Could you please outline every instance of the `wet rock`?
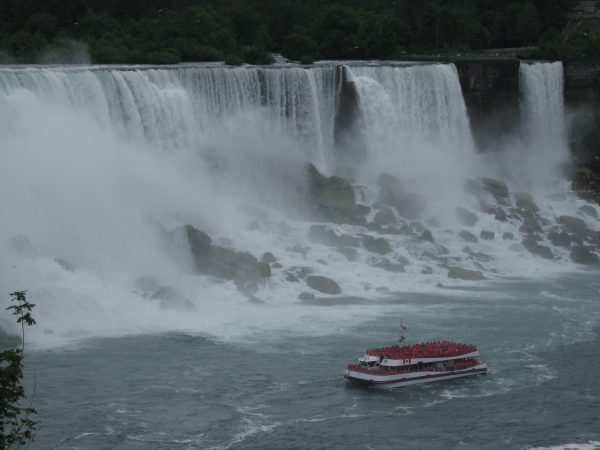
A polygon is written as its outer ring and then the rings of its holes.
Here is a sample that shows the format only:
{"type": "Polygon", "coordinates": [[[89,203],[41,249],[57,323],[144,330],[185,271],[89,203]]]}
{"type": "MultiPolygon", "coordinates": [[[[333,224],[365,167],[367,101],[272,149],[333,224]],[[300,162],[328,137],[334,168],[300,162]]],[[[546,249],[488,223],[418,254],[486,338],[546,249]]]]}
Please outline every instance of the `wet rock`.
{"type": "Polygon", "coordinates": [[[357,258],[357,251],[355,248],[347,247],[342,247],[337,249],[340,253],[344,255],[348,261],[355,261],[357,258]]]}
{"type": "Polygon", "coordinates": [[[482,230],[480,234],[480,238],[484,240],[493,240],[495,237],[495,233],[490,231],[484,230],[482,230]]]}
{"type": "Polygon", "coordinates": [[[552,243],[553,245],[563,247],[569,247],[571,244],[571,238],[567,232],[550,231],[548,234],[548,238],[552,243]]]}
{"type": "Polygon", "coordinates": [[[425,275],[432,274],[433,274],[433,268],[429,266],[425,266],[421,271],[422,274],[427,274],[425,275]]]}
{"type": "Polygon", "coordinates": [[[407,193],[403,191],[400,181],[395,177],[388,174],[382,173],[379,178],[380,190],[379,203],[391,206],[395,208],[401,216],[410,219],[418,219],[424,208],[424,197],[416,193],[407,193]]]}
{"type": "Polygon", "coordinates": [[[377,232],[381,232],[382,231],[382,227],[379,223],[373,222],[369,222],[367,225],[367,229],[371,231],[377,232]]]}
{"type": "Polygon", "coordinates": [[[405,224],[403,225],[402,225],[399,231],[400,231],[400,234],[407,235],[413,235],[414,233],[413,229],[409,225],[405,224]]]}
{"type": "Polygon", "coordinates": [[[174,288],[166,286],[162,286],[150,298],[150,300],[158,300],[160,305],[161,309],[170,309],[188,312],[195,311],[196,309],[195,305],[190,300],[186,298],[174,288]]]}
{"type": "Polygon", "coordinates": [[[323,293],[334,295],[338,294],[342,292],[341,288],[338,283],[331,279],[323,276],[309,276],[306,278],[306,282],[309,287],[323,293]]]}
{"type": "Polygon", "coordinates": [[[529,216],[525,217],[523,223],[519,229],[523,233],[529,234],[542,231],[541,224],[535,216],[529,216]]]}
{"type": "Polygon", "coordinates": [[[320,259],[316,259],[316,263],[317,262],[323,265],[328,265],[328,262],[323,259],[319,258],[320,259]]]}
{"type": "Polygon", "coordinates": [[[458,234],[463,240],[467,242],[474,243],[478,242],[478,238],[473,234],[468,231],[464,230],[458,234]]]}
{"type": "Polygon", "coordinates": [[[596,266],[600,265],[600,259],[596,254],[591,252],[588,248],[581,246],[577,246],[572,248],[570,253],[570,257],[572,261],[578,264],[592,266],[596,266]]]}
{"type": "Polygon", "coordinates": [[[308,164],[309,201],[319,216],[328,221],[336,223],[345,223],[366,226],[366,220],[364,216],[371,210],[363,205],[357,205],[354,190],[350,182],[338,176],[327,177],[321,174],[313,164],[308,164]]]}
{"type": "Polygon", "coordinates": [[[539,209],[535,202],[533,198],[529,193],[523,192],[519,192],[514,194],[517,208],[527,211],[531,213],[536,213],[539,209]]]}
{"type": "Polygon", "coordinates": [[[496,220],[498,221],[505,222],[508,218],[507,213],[502,209],[498,208],[495,213],[494,215],[496,220]]]}
{"type": "Polygon", "coordinates": [[[522,241],[522,245],[531,253],[537,256],[539,256],[545,259],[553,259],[554,256],[550,248],[542,245],[537,242],[534,237],[528,237],[522,241]]]}
{"type": "Polygon", "coordinates": [[[471,227],[475,225],[478,221],[477,215],[473,213],[464,208],[458,207],[456,210],[457,216],[459,220],[462,225],[471,227]]]}
{"type": "Polygon", "coordinates": [[[155,292],[159,289],[159,285],[153,277],[147,276],[139,276],[135,281],[135,287],[144,293],[148,293],[155,292]]]}
{"type": "Polygon", "coordinates": [[[298,297],[299,299],[305,301],[316,300],[316,298],[314,294],[309,292],[303,292],[298,295],[298,297]]]}
{"type": "Polygon", "coordinates": [[[391,252],[392,248],[387,240],[383,238],[375,238],[371,236],[363,236],[362,240],[362,244],[365,249],[370,252],[377,253],[383,255],[391,252]]]}
{"type": "Polygon", "coordinates": [[[429,242],[434,243],[435,241],[431,231],[426,229],[427,230],[424,230],[419,238],[420,241],[425,242],[429,242]]]}
{"type": "Polygon", "coordinates": [[[399,273],[406,272],[403,264],[391,262],[388,258],[379,258],[372,261],[371,264],[374,267],[383,269],[387,271],[399,273]]]}
{"type": "Polygon", "coordinates": [[[186,225],[183,230],[187,238],[194,263],[197,273],[209,275],[228,280],[234,280],[238,288],[255,286],[258,282],[271,276],[271,270],[269,264],[262,261],[258,261],[256,257],[246,252],[239,252],[232,249],[211,244],[211,238],[205,233],[190,225],[186,225]]]}
{"type": "Polygon", "coordinates": [[[442,226],[437,218],[431,218],[427,220],[426,219],[425,223],[428,227],[439,228],[442,226]]]}
{"type": "Polygon", "coordinates": [[[362,239],[349,235],[339,235],[334,231],[325,225],[311,225],[309,232],[309,239],[314,242],[334,247],[359,247],[362,239]]]}
{"type": "Polygon", "coordinates": [[[28,258],[34,258],[39,256],[39,252],[33,245],[29,239],[23,234],[19,234],[9,239],[7,243],[6,250],[11,254],[17,256],[28,258]]]}
{"type": "Polygon", "coordinates": [[[298,276],[292,273],[287,273],[285,279],[286,281],[291,282],[299,282],[300,280],[298,276]]]}
{"type": "Polygon", "coordinates": [[[561,224],[566,231],[580,236],[583,235],[588,234],[590,230],[587,227],[585,221],[577,217],[569,216],[565,215],[558,218],[558,223],[561,224]]]}
{"type": "Polygon", "coordinates": [[[272,270],[273,269],[280,269],[284,266],[278,262],[276,262],[271,265],[272,270]]]}
{"type": "Polygon", "coordinates": [[[392,209],[388,207],[383,207],[374,215],[374,222],[380,225],[390,225],[396,223],[397,219],[392,209]]]}
{"type": "Polygon", "coordinates": [[[509,192],[507,187],[505,183],[499,180],[491,178],[484,177],[477,179],[481,184],[482,188],[494,196],[499,203],[505,203],[509,196],[509,192]]]}
{"type": "Polygon", "coordinates": [[[76,268],[74,264],[69,261],[62,258],[56,258],[53,260],[65,270],[71,272],[75,272],[76,268]]]}
{"type": "Polygon", "coordinates": [[[261,258],[261,261],[265,263],[270,264],[275,263],[277,260],[273,253],[269,252],[265,252],[261,258]]]}
{"type": "Polygon", "coordinates": [[[578,209],[582,212],[582,213],[589,217],[596,219],[598,219],[598,214],[596,210],[593,206],[589,205],[585,205],[578,209]]]}
{"type": "Polygon", "coordinates": [[[310,249],[310,248],[306,246],[304,246],[300,244],[295,244],[295,245],[288,247],[286,247],[286,250],[303,255],[305,259],[310,249]]]}
{"type": "Polygon", "coordinates": [[[462,268],[454,266],[452,267],[448,267],[448,277],[453,279],[457,279],[473,281],[478,280],[484,280],[485,278],[481,272],[462,268]]]}
{"type": "Polygon", "coordinates": [[[514,234],[511,232],[504,232],[502,236],[503,240],[513,240],[514,238],[514,234]]]}
{"type": "Polygon", "coordinates": [[[478,262],[490,262],[494,260],[493,256],[480,252],[475,252],[468,246],[466,246],[463,250],[465,253],[469,255],[469,259],[471,259],[478,262]]]}

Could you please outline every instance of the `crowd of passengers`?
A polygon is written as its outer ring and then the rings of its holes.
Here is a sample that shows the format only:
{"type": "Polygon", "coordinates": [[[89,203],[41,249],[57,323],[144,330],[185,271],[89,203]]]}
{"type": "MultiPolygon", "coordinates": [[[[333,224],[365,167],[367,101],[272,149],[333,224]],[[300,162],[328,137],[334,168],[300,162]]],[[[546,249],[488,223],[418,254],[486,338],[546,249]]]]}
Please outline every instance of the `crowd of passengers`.
{"type": "Polygon", "coordinates": [[[443,363],[432,363],[401,367],[395,367],[379,366],[372,368],[357,364],[352,364],[348,365],[348,370],[371,374],[378,374],[393,375],[421,371],[427,371],[442,372],[456,370],[460,370],[480,364],[480,361],[473,359],[466,359],[464,360],[456,360],[443,363]]]}
{"type": "Polygon", "coordinates": [[[450,356],[455,356],[473,352],[477,350],[476,345],[458,343],[447,341],[438,341],[434,342],[420,343],[411,345],[403,346],[398,345],[390,347],[376,348],[367,350],[367,355],[394,359],[419,358],[426,358],[450,356]]]}

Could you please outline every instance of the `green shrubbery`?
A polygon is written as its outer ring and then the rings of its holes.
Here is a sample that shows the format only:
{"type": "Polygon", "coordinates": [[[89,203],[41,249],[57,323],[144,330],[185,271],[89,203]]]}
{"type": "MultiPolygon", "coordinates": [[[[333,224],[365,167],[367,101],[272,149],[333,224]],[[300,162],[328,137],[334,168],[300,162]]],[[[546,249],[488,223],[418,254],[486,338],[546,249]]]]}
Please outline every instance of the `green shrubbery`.
{"type": "Polygon", "coordinates": [[[271,60],[269,53],[276,52],[294,60],[335,59],[388,59],[411,53],[441,54],[492,47],[511,47],[541,44],[541,51],[549,55],[579,54],[594,55],[598,53],[597,39],[578,34],[566,43],[556,37],[566,24],[566,15],[576,1],[572,0],[425,0],[416,2],[412,0],[342,0],[334,1],[312,0],[182,0],[175,2],[164,0],[60,0],[21,0],[17,2],[0,2],[0,52],[22,62],[39,62],[47,50],[58,46],[57,42],[79,41],[88,46],[93,63],[166,63],[227,60],[232,63],[268,64],[271,60]]]}

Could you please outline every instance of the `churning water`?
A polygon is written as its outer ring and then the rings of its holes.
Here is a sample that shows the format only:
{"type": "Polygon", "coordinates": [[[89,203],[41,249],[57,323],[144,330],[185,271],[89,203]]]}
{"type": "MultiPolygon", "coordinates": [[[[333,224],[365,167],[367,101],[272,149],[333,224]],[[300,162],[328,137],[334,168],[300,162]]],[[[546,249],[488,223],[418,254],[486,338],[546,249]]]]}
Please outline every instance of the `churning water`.
{"type": "MultiPolygon", "coordinates": [[[[494,159],[481,157],[474,142],[456,68],[452,64],[384,65],[366,64],[232,68],[200,65],[173,67],[17,67],[0,69],[0,203],[3,213],[0,231],[0,286],[5,293],[26,288],[36,307],[37,326],[30,331],[31,365],[37,367],[39,409],[42,421],[37,448],[388,448],[503,448],[598,441],[598,422],[592,411],[600,391],[585,366],[596,343],[598,285],[591,274],[558,276],[587,270],[573,263],[568,246],[556,244],[552,234],[566,215],[575,239],[585,240],[599,231],[598,207],[576,198],[558,169],[568,158],[560,63],[521,64],[522,131],[512,147],[494,159]],[[345,387],[341,377],[343,365],[367,347],[394,339],[400,313],[411,319],[416,339],[446,338],[476,342],[493,369],[488,378],[390,393],[377,393],[345,387]],[[351,174],[358,202],[374,207],[366,220],[375,221],[381,171],[399,178],[403,191],[421,200],[422,217],[409,219],[392,210],[395,231],[387,233],[359,225],[327,223],[330,230],[359,239],[383,236],[391,248],[385,259],[360,245],[351,257],[307,237],[316,219],[305,209],[306,165],[311,161],[325,174],[351,174]],[[260,255],[270,250],[281,264],[250,300],[230,282],[194,273],[188,248],[167,246],[164,234],[186,223],[208,232],[217,244],[260,255]],[[339,283],[344,294],[315,300],[333,305],[318,307],[296,299],[308,286],[289,274],[303,271],[330,277],[339,283]],[[194,311],[163,309],[140,289],[139,277],[175,289],[193,305],[194,311]],[[506,183],[500,206],[491,192],[474,192],[463,188],[478,177],[495,177],[506,183]],[[450,265],[480,273],[484,282],[448,279],[450,265]],[[538,244],[526,243],[532,225],[538,244]],[[455,211],[468,210],[468,227],[455,211]]],[[[6,312],[0,326],[11,328],[6,312]]]]}

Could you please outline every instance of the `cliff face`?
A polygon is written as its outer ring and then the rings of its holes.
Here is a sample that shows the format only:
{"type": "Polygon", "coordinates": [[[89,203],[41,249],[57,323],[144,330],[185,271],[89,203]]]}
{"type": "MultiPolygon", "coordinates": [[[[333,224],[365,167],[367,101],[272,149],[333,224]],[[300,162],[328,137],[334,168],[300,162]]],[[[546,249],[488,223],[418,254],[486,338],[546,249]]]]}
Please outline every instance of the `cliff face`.
{"type": "MultiPolygon", "coordinates": [[[[506,137],[517,131],[520,123],[519,96],[519,60],[503,60],[499,61],[455,61],[458,72],[474,136],[480,148],[486,151],[492,151],[506,137]]],[[[564,64],[565,83],[564,87],[565,103],[570,132],[569,141],[573,159],[572,176],[575,188],[582,196],[600,200],[600,61],[592,62],[569,62],[564,64]]]]}

